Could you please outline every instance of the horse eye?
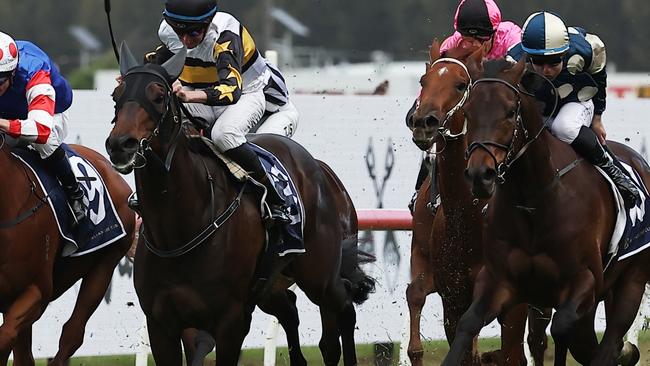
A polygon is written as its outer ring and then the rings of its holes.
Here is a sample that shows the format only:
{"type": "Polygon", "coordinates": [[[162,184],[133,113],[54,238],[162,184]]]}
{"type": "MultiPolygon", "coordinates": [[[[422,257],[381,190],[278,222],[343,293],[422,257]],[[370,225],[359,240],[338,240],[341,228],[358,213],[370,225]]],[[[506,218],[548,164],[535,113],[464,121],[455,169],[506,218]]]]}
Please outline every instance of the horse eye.
{"type": "Polygon", "coordinates": [[[514,109],[512,110],[510,110],[507,114],[506,118],[509,119],[513,119],[515,117],[515,113],[516,113],[514,109]]]}
{"type": "Polygon", "coordinates": [[[164,95],[161,94],[156,96],[153,102],[157,104],[162,104],[164,101],[164,95]]]}
{"type": "Polygon", "coordinates": [[[458,83],[456,86],[457,90],[460,92],[464,92],[466,89],[467,88],[467,84],[465,83],[458,83]]]}

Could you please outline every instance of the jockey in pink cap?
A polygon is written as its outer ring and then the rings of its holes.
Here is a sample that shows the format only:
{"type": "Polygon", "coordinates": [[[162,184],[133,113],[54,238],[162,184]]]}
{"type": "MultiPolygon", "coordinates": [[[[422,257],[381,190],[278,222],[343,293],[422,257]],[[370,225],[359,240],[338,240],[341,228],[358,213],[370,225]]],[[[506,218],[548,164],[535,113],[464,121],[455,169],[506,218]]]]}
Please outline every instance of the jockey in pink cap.
{"type": "Polygon", "coordinates": [[[521,28],[512,22],[508,21],[501,22],[501,12],[494,0],[461,0],[456,12],[454,22],[455,33],[443,42],[440,49],[441,53],[449,49],[456,47],[464,47],[469,48],[481,45],[486,42],[490,42],[491,46],[486,56],[487,59],[494,59],[505,57],[509,48],[521,41],[521,28]]]}
{"type": "MultiPolygon", "coordinates": [[[[455,47],[470,48],[476,48],[489,41],[490,46],[485,58],[490,59],[504,58],[511,47],[521,42],[521,28],[512,22],[507,21],[501,22],[501,12],[494,0],[461,0],[456,11],[454,23],[455,32],[443,42],[439,50],[444,57],[444,52],[455,47]]],[[[416,191],[408,205],[412,213],[418,190],[429,173],[429,164],[435,164],[435,156],[429,162],[426,156],[421,165],[415,187],[416,191]]],[[[413,105],[406,115],[406,121],[407,127],[417,105],[417,98],[413,105]]],[[[432,196],[437,196],[436,176],[432,174],[431,179],[432,196]]],[[[438,197],[435,202],[431,202],[430,206],[434,212],[437,207],[438,197]]]]}

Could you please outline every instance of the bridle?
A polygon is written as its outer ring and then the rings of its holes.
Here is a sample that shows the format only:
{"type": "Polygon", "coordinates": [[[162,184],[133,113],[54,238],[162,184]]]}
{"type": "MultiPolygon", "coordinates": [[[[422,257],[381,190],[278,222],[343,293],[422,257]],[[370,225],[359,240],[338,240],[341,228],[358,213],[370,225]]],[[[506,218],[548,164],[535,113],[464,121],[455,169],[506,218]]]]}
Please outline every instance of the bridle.
{"type": "Polygon", "coordinates": [[[482,78],[475,81],[474,85],[481,83],[499,83],[504,85],[513,91],[517,98],[517,104],[515,118],[515,126],[512,137],[507,145],[491,141],[477,141],[470,143],[466,152],[466,160],[470,157],[473,152],[479,149],[484,150],[493,159],[497,172],[497,183],[501,184],[505,183],[505,174],[515,161],[519,159],[537,139],[545,128],[546,120],[542,125],[539,131],[534,135],[532,139],[529,139],[529,133],[524,124],[521,114],[521,94],[535,97],[534,95],[517,87],[502,79],[496,78],[482,78]],[[494,154],[489,148],[491,146],[506,152],[506,156],[500,163],[494,154]],[[523,135],[525,143],[517,152],[515,149],[515,143],[520,135],[523,135]]]}
{"type": "Polygon", "coordinates": [[[434,65],[445,62],[459,65],[465,72],[469,80],[468,84],[460,100],[446,114],[444,120],[439,124],[438,131],[439,135],[442,136],[445,141],[458,139],[464,136],[467,132],[467,120],[465,120],[462,130],[458,133],[454,134],[447,126],[449,121],[464,105],[469,96],[470,91],[472,87],[472,78],[465,64],[457,59],[444,57],[437,60],[430,64],[429,68],[429,72],[431,71],[434,65]]]}
{"type": "Polygon", "coordinates": [[[125,84],[125,88],[122,94],[115,103],[115,118],[117,118],[117,111],[121,109],[126,102],[134,102],[140,105],[147,113],[152,120],[156,121],[154,130],[147,136],[140,139],[138,143],[138,150],[136,153],[136,158],[133,162],[133,168],[137,169],[145,167],[147,163],[146,153],[156,157],[164,168],[166,172],[170,171],[172,159],[178,143],[178,138],[181,132],[182,123],[180,103],[177,98],[172,92],[172,88],[167,79],[163,74],[151,68],[144,66],[138,66],[128,71],[123,77],[123,83],[126,83],[130,80],[134,83],[142,83],[147,84],[154,82],[162,85],[164,89],[163,102],[164,110],[160,113],[145,95],[146,87],[139,87],[136,85],[127,89],[125,84]],[[173,130],[177,131],[174,136],[167,139],[171,144],[165,155],[162,159],[155,153],[151,147],[151,140],[155,137],[161,135],[161,129],[171,112],[171,117],[172,123],[179,126],[173,130]],[[143,80],[134,80],[135,76],[140,76],[143,80]],[[144,79],[141,75],[145,75],[144,79]]]}

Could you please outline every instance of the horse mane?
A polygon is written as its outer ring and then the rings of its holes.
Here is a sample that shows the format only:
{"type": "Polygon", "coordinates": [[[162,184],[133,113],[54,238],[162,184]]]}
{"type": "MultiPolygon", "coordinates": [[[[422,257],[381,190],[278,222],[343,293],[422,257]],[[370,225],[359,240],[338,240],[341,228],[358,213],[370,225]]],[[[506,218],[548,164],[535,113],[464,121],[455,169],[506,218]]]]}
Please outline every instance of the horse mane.
{"type": "Polygon", "coordinates": [[[477,48],[471,48],[456,47],[449,49],[440,54],[441,58],[444,57],[456,59],[461,61],[465,61],[471,54],[477,50],[477,48]]]}
{"type": "Polygon", "coordinates": [[[509,61],[504,58],[499,59],[491,60],[486,61],[483,65],[484,73],[483,77],[488,78],[500,78],[500,74],[512,68],[515,64],[509,61]]]}

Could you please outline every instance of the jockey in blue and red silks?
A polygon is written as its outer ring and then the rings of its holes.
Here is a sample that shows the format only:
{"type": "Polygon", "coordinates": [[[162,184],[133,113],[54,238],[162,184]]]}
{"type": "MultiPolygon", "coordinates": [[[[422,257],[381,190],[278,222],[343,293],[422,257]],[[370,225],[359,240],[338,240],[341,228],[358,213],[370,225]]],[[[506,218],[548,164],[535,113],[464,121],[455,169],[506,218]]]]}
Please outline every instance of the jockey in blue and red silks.
{"type": "Polygon", "coordinates": [[[53,64],[47,54],[34,44],[28,41],[16,41],[8,35],[0,32],[0,131],[29,144],[37,151],[47,166],[61,183],[67,196],[76,224],[86,218],[88,202],[73,172],[65,152],[60,146],[67,134],[68,109],[72,102],[72,89],[53,64]]]}
{"type": "MultiPolygon", "coordinates": [[[[458,47],[465,48],[477,48],[489,42],[488,52],[485,57],[489,59],[505,58],[509,49],[521,41],[521,28],[513,22],[507,21],[501,21],[501,12],[494,0],[461,0],[457,8],[454,20],[454,26],[455,32],[441,44],[440,52],[443,57],[447,50],[458,47]]],[[[412,212],[417,192],[429,172],[426,157],[421,166],[415,186],[416,192],[408,206],[412,212]]],[[[418,103],[419,95],[406,116],[406,121],[408,126],[418,103]]],[[[431,178],[431,188],[437,192],[435,177],[431,178]]],[[[435,159],[432,159],[431,164],[436,164],[435,159]]]]}

